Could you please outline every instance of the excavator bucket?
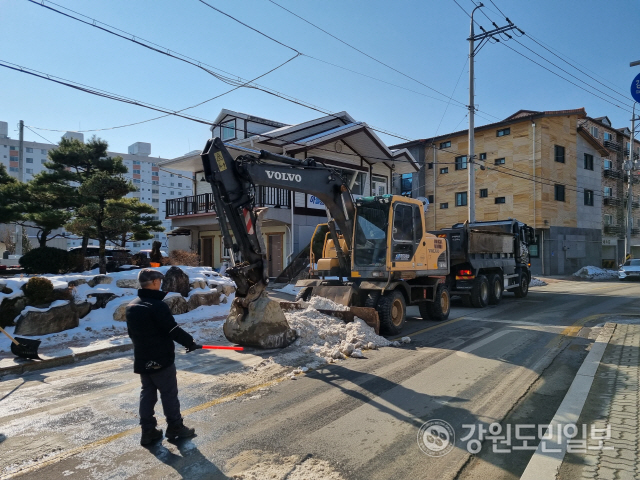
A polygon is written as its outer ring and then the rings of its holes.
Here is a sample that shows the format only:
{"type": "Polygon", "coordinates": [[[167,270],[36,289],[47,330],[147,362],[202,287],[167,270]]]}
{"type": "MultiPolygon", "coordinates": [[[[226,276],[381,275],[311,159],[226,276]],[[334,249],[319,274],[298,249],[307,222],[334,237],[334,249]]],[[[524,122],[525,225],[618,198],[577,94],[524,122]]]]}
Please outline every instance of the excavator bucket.
{"type": "Polygon", "coordinates": [[[230,341],[239,345],[256,347],[266,349],[286,347],[296,339],[296,333],[289,326],[279,302],[269,299],[266,292],[262,292],[257,299],[249,303],[247,307],[242,307],[241,298],[234,299],[228,316],[223,328],[224,335],[230,341]]]}

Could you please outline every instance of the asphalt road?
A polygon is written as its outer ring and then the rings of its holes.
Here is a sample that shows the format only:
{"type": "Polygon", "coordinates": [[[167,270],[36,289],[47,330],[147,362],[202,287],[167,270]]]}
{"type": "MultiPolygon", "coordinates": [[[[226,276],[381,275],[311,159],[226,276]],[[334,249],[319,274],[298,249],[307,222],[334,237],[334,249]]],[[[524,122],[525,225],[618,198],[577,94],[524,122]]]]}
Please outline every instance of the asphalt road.
{"type": "MultiPolygon", "coordinates": [[[[557,281],[547,286],[532,288],[528,297],[520,300],[507,293],[501,305],[478,310],[454,306],[449,321],[438,323],[411,318],[403,334],[412,336],[410,345],[366,352],[366,360],[350,359],[289,379],[286,366],[258,375],[236,374],[248,371],[270,353],[242,357],[238,354],[210,355],[178,355],[180,395],[186,423],[196,428],[198,435],[192,439],[141,448],[136,416],[140,381],[132,372],[130,354],[102,358],[54,370],[45,370],[0,382],[0,478],[77,478],[228,478],[237,473],[238,478],[451,479],[457,478],[518,479],[533,451],[495,453],[485,439],[478,455],[472,456],[460,438],[470,431],[462,425],[523,423],[542,424],[552,418],[606,315],[636,313],[640,291],[639,283],[557,281]],[[438,458],[424,454],[417,443],[418,433],[425,421],[440,419],[450,423],[457,437],[450,452],[438,458]]],[[[410,315],[417,315],[417,309],[409,308],[410,315]]]]}

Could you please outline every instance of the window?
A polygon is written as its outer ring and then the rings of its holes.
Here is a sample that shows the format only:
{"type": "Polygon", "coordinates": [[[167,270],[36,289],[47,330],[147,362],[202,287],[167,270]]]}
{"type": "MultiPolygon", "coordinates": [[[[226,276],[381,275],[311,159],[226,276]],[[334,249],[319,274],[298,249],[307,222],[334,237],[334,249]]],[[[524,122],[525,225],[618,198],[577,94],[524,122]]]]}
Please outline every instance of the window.
{"type": "Polygon", "coordinates": [[[480,153],[479,156],[479,160],[486,160],[487,156],[487,154],[485,153],[480,153]]]}
{"type": "Polygon", "coordinates": [[[434,195],[429,195],[428,198],[429,204],[433,204],[434,202],[434,195]]]}
{"type": "Polygon", "coordinates": [[[159,203],[159,199],[155,198],[151,200],[153,201],[151,202],[155,203],[159,203]]]}
{"type": "Polygon", "coordinates": [[[47,154],[47,150],[45,149],[41,149],[41,154],[45,155],[47,154]]]}
{"type": "Polygon", "coordinates": [[[174,195],[176,193],[174,191],[170,191],[170,195],[174,195]]]}
{"type": "Polygon", "coordinates": [[[175,185],[175,183],[173,182],[171,182],[170,186],[174,187],[175,185]]]}
{"type": "Polygon", "coordinates": [[[504,165],[505,163],[505,158],[497,158],[499,159],[495,159],[494,164],[497,165],[504,165]]]}
{"type": "Polygon", "coordinates": [[[235,126],[235,120],[232,120],[222,124],[222,140],[228,140],[233,139],[236,137],[235,126]]]}
{"type": "Polygon", "coordinates": [[[592,126],[591,126],[589,130],[590,130],[591,135],[596,138],[598,138],[599,134],[598,127],[592,126]]]}
{"type": "Polygon", "coordinates": [[[140,169],[134,169],[133,172],[133,174],[139,174],[141,173],[140,169]]]}
{"type": "Polygon", "coordinates": [[[604,224],[607,225],[613,225],[613,215],[607,214],[605,214],[604,217],[604,224]]]}
{"type": "Polygon", "coordinates": [[[173,172],[172,174],[171,172],[170,177],[173,178],[174,176],[173,172]]]}
{"type": "Polygon", "coordinates": [[[610,160],[604,160],[604,170],[611,170],[613,162],[610,160]]]}
{"type": "Polygon", "coordinates": [[[488,189],[484,188],[486,189],[480,189],[479,194],[480,198],[487,198],[488,196],[488,189]]]}
{"type": "Polygon", "coordinates": [[[134,160],[133,163],[133,165],[140,165],[140,161],[138,161],[134,160]]]}
{"type": "Polygon", "coordinates": [[[613,136],[612,134],[608,132],[604,132],[603,137],[604,137],[604,141],[611,141],[613,140],[613,136]]]}
{"type": "Polygon", "coordinates": [[[26,150],[27,153],[33,153],[33,148],[27,147],[26,150]]]}
{"type": "Polygon", "coordinates": [[[10,167],[10,172],[19,172],[19,171],[18,167],[10,167]]]}
{"type": "Polygon", "coordinates": [[[10,146],[10,151],[17,151],[17,147],[13,146],[10,146]]]}
{"type": "Polygon", "coordinates": [[[448,209],[448,203],[441,203],[440,205],[440,209],[448,209]]]}
{"type": "Polygon", "coordinates": [[[155,180],[153,180],[152,183],[152,185],[159,185],[159,181],[155,180]]]}
{"type": "Polygon", "coordinates": [[[460,156],[455,158],[455,170],[458,170],[467,169],[467,156],[460,156]]]}
{"type": "Polygon", "coordinates": [[[556,184],[554,187],[554,197],[556,201],[560,201],[564,202],[565,200],[565,186],[563,185],[556,184]]]}
{"type": "Polygon", "coordinates": [[[591,190],[584,190],[584,205],[589,206],[594,206],[594,192],[591,190]]]}
{"type": "Polygon", "coordinates": [[[506,197],[496,197],[495,200],[495,204],[505,204],[506,202],[506,197]]]}
{"type": "Polygon", "coordinates": [[[451,146],[451,142],[449,141],[445,141],[447,142],[441,142],[440,145],[440,149],[446,148],[450,148],[451,146]]]}
{"type": "Polygon", "coordinates": [[[594,170],[594,168],[593,155],[584,153],[584,168],[588,170],[594,170]]]}
{"type": "Polygon", "coordinates": [[[41,164],[45,164],[48,160],[49,159],[42,159],[41,162],[41,164]]]}
{"type": "Polygon", "coordinates": [[[434,163],[432,162],[430,162],[426,165],[428,165],[428,169],[433,169],[434,163]]]}
{"type": "Polygon", "coordinates": [[[158,194],[159,192],[159,190],[157,189],[152,189],[151,192],[152,190],[152,194],[158,194]]]}
{"type": "Polygon", "coordinates": [[[497,137],[501,137],[503,136],[510,135],[510,128],[503,128],[505,129],[501,129],[497,130],[497,137]]]}
{"type": "Polygon", "coordinates": [[[141,183],[140,179],[134,179],[133,182],[135,184],[139,184],[141,183]]]}
{"type": "Polygon", "coordinates": [[[33,169],[31,169],[27,168],[26,171],[27,174],[33,174],[33,169]]]}
{"type": "Polygon", "coordinates": [[[33,158],[26,158],[26,163],[33,163],[33,158]]]}
{"type": "Polygon", "coordinates": [[[539,257],[539,237],[535,235],[535,240],[530,244],[529,245],[529,253],[530,257],[537,258],[539,257]]]}
{"type": "Polygon", "coordinates": [[[604,187],[604,196],[607,197],[612,197],[613,195],[613,188],[611,187],[604,187]]]}
{"type": "Polygon", "coordinates": [[[467,192],[457,192],[456,195],[456,206],[466,206],[467,204],[467,192]]]}
{"type": "Polygon", "coordinates": [[[178,183],[178,187],[182,187],[182,183],[178,183]]]}
{"type": "Polygon", "coordinates": [[[565,163],[565,147],[557,145],[554,146],[555,157],[555,161],[561,163],[565,163]]]}
{"type": "Polygon", "coordinates": [[[448,173],[448,167],[444,167],[446,168],[441,168],[440,170],[440,174],[444,174],[448,173]]]}

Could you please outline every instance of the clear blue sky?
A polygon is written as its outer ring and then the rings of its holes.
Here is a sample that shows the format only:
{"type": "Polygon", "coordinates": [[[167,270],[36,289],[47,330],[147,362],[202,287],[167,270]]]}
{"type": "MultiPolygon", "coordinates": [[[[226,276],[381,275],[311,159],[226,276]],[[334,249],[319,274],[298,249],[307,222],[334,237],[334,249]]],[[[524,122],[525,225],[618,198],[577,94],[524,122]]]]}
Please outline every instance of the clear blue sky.
{"type": "MultiPolygon", "coordinates": [[[[399,88],[301,56],[257,82],[332,112],[346,110],[356,119],[414,140],[466,128],[465,110],[425,87],[365,57],[265,0],[206,1],[307,55],[314,56],[404,88],[399,88]]],[[[198,69],[64,17],[25,0],[1,0],[0,59],[173,110],[184,108],[226,91],[231,87],[198,69]]],[[[451,0],[407,1],[353,0],[277,0],[282,5],[378,59],[465,104],[468,100],[468,75],[465,63],[468,53],[469,17],[451,0]]],[[[291,51],[238,24],[195,0],[113,0],[105,1],[57,0],[58,4],[247,79],[258,76],[289,58],[291,51]]],[[[631,0],[596,1],[592,0],[494,0],[495,4],[522,30],[586,67],[590,75],[625,94],[630,105],[629,86],[640,67],[629,68],[629,61],[640,60],[639,3],[631,0]]],[[[476,103],[485,118],[476,117],[477,126],[504,118],[520,109],[553,110],[585,107],[591,117],[607,115],[616,127],[630,126],[631,114],[587,93],[535,65],[500,44],[488,44],[476,56],[476,103]]],[[[27,125],[62,130],[102,129],[157,117],[158,113],[94,96],[0,67],[0,120],[10,122],[10,136],[17,137],[16,124],[21,118],[27,125]]],[[[209,134],[207,126],[172,117],[126,128],[95,133],[109,142],[111,151],[126,152],[127,146],[139,140],[152,143],[152,155],[171,158],[203,147],[209,134]]],[[[287,123],[299,123],[322,115],[262,92],[243,88],[192,110],[191,114],[213,121],[223,107],[287,123]]],[[[574,83],[587,82],[624,102],[618,95],[576,71],[525,37],[517,39],[582,79],[574,83]]],[[[506,23],[489,0],[485,13],[501,26],[506,23]]],[[[46,138],[58,142],[61,133],[38,131],[46,138]]],[[[487,18],[477,12],[476,19],[486,29],[492,28],[487,18]]],[[[512,40],[510,46],[544,63],[512,40]]],[[[472,0],[457,0],[469,13],[473,7],[472,0]]],[[[27,129],[26,140],[42,141],[27,129]]],[[[402,141],[382,135],[390,145],[402,141]]]]}

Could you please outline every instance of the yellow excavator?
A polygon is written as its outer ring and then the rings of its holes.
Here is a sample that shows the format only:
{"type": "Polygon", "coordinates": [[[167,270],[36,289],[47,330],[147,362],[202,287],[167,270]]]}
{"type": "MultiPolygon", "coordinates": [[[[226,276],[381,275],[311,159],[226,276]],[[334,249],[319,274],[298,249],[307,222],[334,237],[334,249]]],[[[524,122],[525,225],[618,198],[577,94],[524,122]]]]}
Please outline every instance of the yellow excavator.
{"type": "Polygon", "coordinates": [[[231,250],[231,267],[226,271],[238,288],[223,330],[225,335],[232,343],[263,348],[285,347],[295,340],[295,333],[287,323],[283,310],[291,306],[269,299],[266,290],[268,282],[266,251],[260,229],[261,219],[267,209],[256,207],[254,194],[257,184],[312,194],[325,204],[328,220],[317,227],[311,240],[310,256],[311,264],[310,278],[298,281],[299,297],[306,301],[315,294],[351,308],[347,311],[325,311],[348,321],[358,316],[383,334],[395,335],[400,333],[405,322],[407,305],[417,305],[423,319],[447,320],[450,309],[450,295],[446,282],[449,271],[449,253],[446,240],[427,233],[425,221],[426,201],[394,195],[353,198],[346,182],[340,173],[313,158],[297,159],[262,150],[248,151],[234,159],[219,137],[208,141],[201,155],[206,180],[211,184],[215,206],[225,247],[231,250]]]}

